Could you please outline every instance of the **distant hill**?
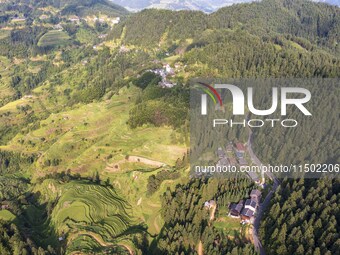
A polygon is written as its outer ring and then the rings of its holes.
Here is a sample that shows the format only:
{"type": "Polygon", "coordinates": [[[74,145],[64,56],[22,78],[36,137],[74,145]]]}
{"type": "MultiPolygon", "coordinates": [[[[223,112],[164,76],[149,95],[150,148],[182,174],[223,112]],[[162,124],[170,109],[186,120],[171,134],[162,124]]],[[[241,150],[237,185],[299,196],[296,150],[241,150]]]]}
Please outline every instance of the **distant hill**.
{"type": "Polygon", "coordinates": [[[13,0],[15,1],[4,0],[3,2],[15,5],[16,4],[23,6],[28,9],[37,10],[37,8],[44,7],[52,6],[60,10],[62,14],[74,14],[80,16],[95,14],[104,14],[110,16],[122,16],[127,14],[129,12],[125,8],[116,4],[111,1],[105,0],[13,0]]]}
{"type": "Polygon", "coordinates": [[[81,16],[85,14],[96,12],[103,14],[118,16],[126,15],[128,12],[125,8],[106,0],[68,0],[54,1],[52,0],[54,6],[58,1],[61,9],[62,7],[62,11],[65,15],[65,13],[70,14],[76,14],[81,16]]]}
{"type": "Polygon", "coordinates": [[[302,0],[265,0],[259,3],[254,3],[243,5],[235,5],[230,7],[222,8],[216,12],[209,15],[199,12],[174,12],[166,10],[145,10],[130,17],[127,21],[122,23],[114,29],[115,36],[120,36],[119,34],[125,26],[126,27],[125,42],[128,43],[148,45],[157,44],[166,32],[169,41],[184,40],[187,38],[201,38],[204,31],[214,31],[218,29],[242,29],[261,37],[274,36],[278,34],[287,34],[307,39],[310,42],[338,50],[337,42],[339,33],[340,24],[339,15],[340,9],[336,7],[327,5],[313,3],[302,0]]]}
{"type": "MultiPolygon", "coordinates": [[[[176,10],[200,10],[206,12],[212,12],[217,10],[222,7],[227,6],[238,3],[242,3],[258,1],[260,0],[175,0],[171,1],[167,0],[110,0],[113,2],[131,10],[135,11],[147,8],[154,8],[176,10]]],[[[334,5],[340,6],[340,0],[313,0],[311,1],[328,3],[334,5]]]]}

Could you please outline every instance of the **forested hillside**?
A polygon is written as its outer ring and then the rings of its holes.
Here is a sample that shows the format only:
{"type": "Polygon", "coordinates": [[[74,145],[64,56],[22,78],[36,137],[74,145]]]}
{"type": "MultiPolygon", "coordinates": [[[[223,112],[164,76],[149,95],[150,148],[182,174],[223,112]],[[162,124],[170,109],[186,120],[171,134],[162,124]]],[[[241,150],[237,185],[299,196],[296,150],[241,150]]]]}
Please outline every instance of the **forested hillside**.
{"type": "Polygon", "coordinates": [[[145,10],[135,15],[116,28],[116,32],[125,26],[126,30],[125,42],[130,42],[144,45],[151,44],[157,44],[166,32],[169,44],[175,39],[183,39],[192,38],[199,39],[203,31],[208,30],[225,29],[234,30],[236,29],[245,30],[252,34],[259,36],[262,39],[267,39],[275,35],[299,37],[305,38],[307,44],[313,43],[324,46],[338,51],[337,39],[339,31],[339,8],[328,5],[314,3],[302,0],[265,0],[260,2],[233,6],[224,8],[210,15],[197,12],[187,11],[174,12],[162,10],[145,10]],[[141,38],[141,34],[146,35],[141,38]],[[138,19],[139,22],[133,22],[138,19]]]}
{"type": "MultiPolygon", "coordinates": [[[[201,179],[189,178],[190,141],[189,89],[198,80],[213,81],[235,78],[338,78],[340,74],[340,51],[339,47],[340,17],[338,8],[302,0],[270,0],[224,8],[210,15],[192,11],[145,10],[131,15],[123,8],[102,0],[13,0],[0,2],[0,175],[0,254],[148,254],[256,254],[249,225],[241,225],[239,220],[228,218],[229,205],[247,198],[255,185],[250,179],[201,179]]],[[[337,180],[322,181],[283,181],[262,223],[261,239],[268,254],[327,254],[336,252],[339,248],[337,199],[339,195],[339,184],[337,180]],[[301,233],[300,241],[290,238],[301,233]]],[[[308,128],[284,132],[279,128],[254,131],[254,151],[264,163],[300,162],[312,161],[332,163],[339,161],[338,83],[334,80],[329,88],[315,86],[313,92],[320,97],[312,101],[310,107],[316,119],[322,120],[322,124],[313,123],[308,128]]],[[[206,146],[225,146],[224,140],[247,142],[249,129],[228,131],[221,139],[206,146]]],[[[255,98],[266,105],[271,100],[264,89],[255,98]]],[[[270,180],[267,188],[257,187],[267,194],[271,186],[270,180]]],[[[292,117],[299,117],[294,111],[292,117]]],[[[311,122],[305,121],[303,127],[311,122]]]]}
{"type": "Polygon", "coordinates": [[[339,207],[339,191],[340,186],[339,179],[329,180],[330,179],[310,180],[284,180],[274,197],[262,223],[262,227],[260,233],[268,254],[323,254],[325,255],[338,254],[340,247],[339,230],[339,218],[340,214],[339,207]]]}

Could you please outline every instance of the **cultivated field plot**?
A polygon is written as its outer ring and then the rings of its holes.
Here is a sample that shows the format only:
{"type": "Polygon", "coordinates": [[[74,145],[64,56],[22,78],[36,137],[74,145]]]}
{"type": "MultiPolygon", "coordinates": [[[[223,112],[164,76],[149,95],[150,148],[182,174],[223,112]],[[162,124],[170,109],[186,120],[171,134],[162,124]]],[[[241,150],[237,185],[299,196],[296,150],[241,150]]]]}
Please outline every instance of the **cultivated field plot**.
{"type": "Polygon", "coordinates": [[[136,222],[132,216],[131,206],[114,191],[113,189],[83,181],[72,181],[66,184],[61,184],[53,180],[45,180],[38,188],[45,198],[58,197],[58,201],[51,215],[51,223],[54,225],[59,236],[66,235],[69,244],[71,245],[72,249],[81,250],[91,247],[101,247],[117,245],[121,241],[128,238],[128,234],[144,231],[135,226],[136,222]],[[75,241],[78,245],[73,245],[75,241]]]}
{"type": "Polygon", "coordinates": [[[69,43],[70,37],[65,32],[57,30],[51,30],[42,36],[39,41],[38,44],[39,47],[50,47],[64,45],[69,43]]]}

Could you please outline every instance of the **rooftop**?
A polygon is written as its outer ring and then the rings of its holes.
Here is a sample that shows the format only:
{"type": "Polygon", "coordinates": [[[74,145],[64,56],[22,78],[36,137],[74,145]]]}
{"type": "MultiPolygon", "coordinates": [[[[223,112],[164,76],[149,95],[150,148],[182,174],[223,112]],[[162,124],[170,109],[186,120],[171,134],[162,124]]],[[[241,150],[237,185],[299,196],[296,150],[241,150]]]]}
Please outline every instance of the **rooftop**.
{"type": "Polygon", "coordinates": [[[250,196],[257,196],[257,197],[261,196],[261,191],[260,191],[256,189],[255,189],[251,191],[250,196]]]}
{"type": "Polygon", "coordinates": [[[245,208],[244,208],[241,213],[243,215],[248,217],[252,217],[254,213],[252,210],[245,208]]]}
{"type": "Polygon", "coordinates": [[[249,206],[255,209],[257,205],[256,201],[249,199],[247,199],[245,205],[245,206],[249,206]]]}
{"type": "Polygon", "coordinates": [[[244,152],[245,150],[245,146],[241,143],[236,143],[235,146],[238,151],[244,152]]]}

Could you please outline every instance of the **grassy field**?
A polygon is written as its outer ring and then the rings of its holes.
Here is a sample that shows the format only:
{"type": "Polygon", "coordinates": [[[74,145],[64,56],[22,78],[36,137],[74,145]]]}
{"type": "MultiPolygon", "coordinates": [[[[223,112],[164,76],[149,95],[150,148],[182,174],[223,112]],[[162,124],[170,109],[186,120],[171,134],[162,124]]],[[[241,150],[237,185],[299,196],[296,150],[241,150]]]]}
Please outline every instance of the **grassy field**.
{"type": "Polygon", "coordinates": [[[13,221],[15,219],[15,215],[10,212],[11,211],[5,210],[0,210],[0,220],[7,221],[13,221]]]}
{"type": "Polygon", "coordinates": [[[218,220],[214,222],[214,226],[217,228],[225,230],[232,230],[239,229],[240,227],[240,221],[239,219],[235,219],[230,217],[222,217],[224,218],[219,218],[218,220]]]}
{"type": "Polygon", "coordinates": [[[68,43],[70,39],[70,37],[65,32],[57,30],[50,30],[50,31],[43,35],[40,39],[38,43],[38,46],[41,47],[46,47],[51,46],[49,47],[64,45],[68,43]]]}

